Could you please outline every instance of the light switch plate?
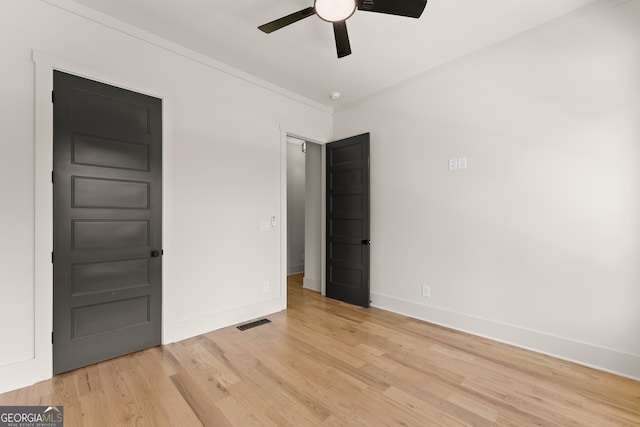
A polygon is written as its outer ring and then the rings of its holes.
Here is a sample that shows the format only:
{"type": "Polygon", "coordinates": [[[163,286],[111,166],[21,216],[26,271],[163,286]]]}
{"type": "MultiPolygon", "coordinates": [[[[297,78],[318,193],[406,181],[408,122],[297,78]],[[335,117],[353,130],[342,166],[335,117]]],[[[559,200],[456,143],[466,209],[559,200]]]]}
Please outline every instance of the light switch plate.
{"type": "Polygon", "coordinates": [[[460,157],[457,159],[457,163],[458,169],[466,169],[467,167],[467,157],[460,157]]]}

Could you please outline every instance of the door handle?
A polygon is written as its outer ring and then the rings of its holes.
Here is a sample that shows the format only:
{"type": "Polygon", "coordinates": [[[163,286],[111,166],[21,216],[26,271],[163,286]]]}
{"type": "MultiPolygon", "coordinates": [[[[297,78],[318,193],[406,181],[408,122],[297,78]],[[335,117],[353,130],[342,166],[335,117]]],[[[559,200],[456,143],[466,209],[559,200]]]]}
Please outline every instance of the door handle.
{"type": "Polygon", "coordinates": [[[153,250],[151,253],[151,257],[158,257],[163,254],[163,251],[161,250],[153,250]]]}
{"type": "Polygon", "coordinates": [[[365,239],[361,241],[361,244],[364,245],[369,245],[372,243],[370,242],[372,241],[368,240],[365,239]]]}

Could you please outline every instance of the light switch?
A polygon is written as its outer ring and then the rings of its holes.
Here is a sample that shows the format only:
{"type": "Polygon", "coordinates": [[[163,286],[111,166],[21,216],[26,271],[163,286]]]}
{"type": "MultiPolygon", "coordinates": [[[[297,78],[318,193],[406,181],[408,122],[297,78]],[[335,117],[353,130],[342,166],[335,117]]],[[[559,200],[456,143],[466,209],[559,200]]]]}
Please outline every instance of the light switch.
{"type": "Polygon", "coordinates": [[[467,167],[467,157],[460,157],[458,158],[457,159],[457,163],[458,169],[466,169],[467,167]]]}
{"type": "Polygon", "coordinates": [[[262,232],[266,232],[270,231],[270,222],[267,220],[264,220],[260,221],[260,231],[262,232]]]}

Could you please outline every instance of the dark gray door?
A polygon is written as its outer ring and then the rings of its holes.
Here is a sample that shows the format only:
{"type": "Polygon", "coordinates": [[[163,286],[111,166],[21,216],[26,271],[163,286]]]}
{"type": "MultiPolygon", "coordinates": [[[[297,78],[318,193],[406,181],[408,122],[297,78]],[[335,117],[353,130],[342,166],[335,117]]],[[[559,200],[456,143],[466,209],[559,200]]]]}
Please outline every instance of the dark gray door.
{"type": "Polygon", "coordinates": [[[327,229],[326,244],[326,296],[364,307],[369,307],[370,301],[369,276],[370,261],[369,152],[370,135],[367,133],[326,144],[326,210],[327,229]]]}
{"type": "Polygon", "coordinates": [[[161,227],[162,183],[161,100],[60,72],[54,72],[54,170],[53,175],[54,213],[54,311],[53,366],[56,374],[160,344],[161,340],[161,227]]]}

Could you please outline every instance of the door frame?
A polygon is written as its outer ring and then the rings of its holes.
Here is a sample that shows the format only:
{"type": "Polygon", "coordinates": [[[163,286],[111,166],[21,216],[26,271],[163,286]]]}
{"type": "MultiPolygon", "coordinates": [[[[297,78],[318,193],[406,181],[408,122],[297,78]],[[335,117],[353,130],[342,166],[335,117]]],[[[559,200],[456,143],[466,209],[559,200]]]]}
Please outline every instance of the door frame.
{"type": "MultiPolygon", "coordinates": [[[[114,75],[105,71],[69,61],[34,49],[32,59],[35,64],[35,189],[34,248],[34,310],[35,308],[33,358],[20,364],[15,373],[16,378],[40,381],[44,378],[51,378],[53,374],[53,356],[51,340],[51,333],[53,329],[53,265],[51,261],[51,253],[53,249],[53,187],[51,183],[51,172],[53,168],[53,105],[51,101],[51,94],[53,90],[53,71],[56,70],[152,96],[162,100],[162,146],[163,150],[162,171],[163,188],[162,193],[162,224],[163,248],[170,254],[172,239],[171,231],[173,196],[172,178],[173,172],[173,157],[165,154],[173,152],[173,124],[172,99],[160,89],[122,75],[114,75]]],[[[165,298],[172,284],[169,279],[173,268],[170,256],[163,258],[162,276],[163,280],[162,297],[162,344],[172,342],[168,318],[170,298],[165,298]]]]}
{"type": "MultiPolygon", "coordinates": [[[[315,138],[304,136],[304,132],[295,132],[293,127],[280,125],[281,134],[281,177],[280,181],[281,183],[280,232],[281,252],[280,257],[281,263],[280,268],[281,284],[280,282],[281,295],[283,295],[284,305],[283,309],[286,309],[288,304],[287,297],[287,264],[288,258],[287,235],[287,202],[288,198],[287,189],[287,137],[297,138],[320,145],[321,149],[321,164],[322,178],[321,182],[322,188],[321,193],[326,195],[326,160],[325,156],[326,152],[326,144],[330,139],[330,135],[325,138],[315,138]]],[[[320,279],[321,293],[324,297],[326,290],[326,241],[325,237],[326,231],[326,198],[322,196],[321,205],[321,246],[320,279]]]]}

